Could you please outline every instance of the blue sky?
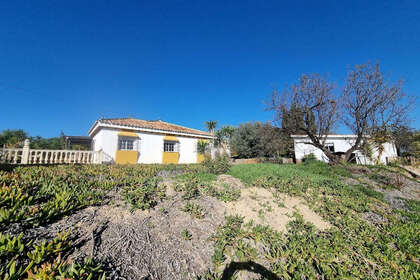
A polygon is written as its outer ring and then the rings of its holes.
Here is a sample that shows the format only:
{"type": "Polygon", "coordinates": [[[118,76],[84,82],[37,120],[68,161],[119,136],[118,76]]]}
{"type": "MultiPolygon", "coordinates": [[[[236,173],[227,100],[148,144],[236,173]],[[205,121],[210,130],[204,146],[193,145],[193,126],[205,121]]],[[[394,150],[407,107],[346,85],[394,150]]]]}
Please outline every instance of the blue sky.
{"type": "MultiPolygon", "coordinates": [[[[282,88],[287,82],[292,83],[303,73],[319,72],[342,84],[348,66],[380,60],[383,69],[394,79],[406,79],[405,90],[412,95],[420,97],[420,1],[175,1],[74,1],[0,1],[0,130],[8,128],[22,128],[31,134],[47,137],[57,136],[61,131],[69,135],[85,135],[94,121],[101,117],[135,117],[143,119],[158,119],[204,130],[204,121],[215,118],[219,123],[235,125],[248,121],[266,121],[272,119],[272,113],[264,111],[263,100],[268,98],[273,87],[282,88]]],[[[413,127],[420,128],[420,107],[417,100],[417,108],[411,114],[413,127]]]]}

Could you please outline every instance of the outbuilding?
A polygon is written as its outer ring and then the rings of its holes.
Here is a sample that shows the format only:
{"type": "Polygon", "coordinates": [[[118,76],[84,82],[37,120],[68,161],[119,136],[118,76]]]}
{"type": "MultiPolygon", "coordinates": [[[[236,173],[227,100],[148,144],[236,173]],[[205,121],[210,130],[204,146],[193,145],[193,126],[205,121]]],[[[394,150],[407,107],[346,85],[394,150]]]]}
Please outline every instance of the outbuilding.
{"type": "MultiPolygon", "coordinates": [[[[366,155],[362,150],[358,150],[353,153],[351,157],[352,161],[358,164],[375,164],[380,163],[385,164],[393,158],[397,157],[397,151],[394,143],[390,142],[379,145],[370,145],[371,148],[370,155],[366,155]]],[[[310,138],[306,135],[292,135],[294,142],[295,161],[301,161],[306,155],[312,154],[319,160],[328,162],[329,160],[322,150],[312,145],[310,138]]],[[[325,147],[331,152],[335,154],[341,155],[351,148],[357,139],[357,135],[327,135],[325,139],[325,147]]]]}

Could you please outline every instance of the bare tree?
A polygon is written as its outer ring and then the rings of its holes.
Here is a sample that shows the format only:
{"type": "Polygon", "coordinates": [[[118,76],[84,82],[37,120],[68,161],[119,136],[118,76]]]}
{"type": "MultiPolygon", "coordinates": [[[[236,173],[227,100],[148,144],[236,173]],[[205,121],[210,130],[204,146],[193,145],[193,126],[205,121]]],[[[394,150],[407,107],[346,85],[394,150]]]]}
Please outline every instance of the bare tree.
{"type": "Polygon", "coordinates": [[[345,154],[345,160],[348,161],[353,152],[361,149],[363,144],[367,142],[367,137],[377,135],[387,135],[390,137],[379,137],[383,143],[391,140],[391,129],[406,124],[407,120],[407,113],[409,110],[410,102],[405,102],[406,96],[402,89],[403,82],[399,81],[392,83],[381,73],[379,64],[368,64],[357,65],[352,69],[348,73],[345,85],[342,92],[343,106],[342,105],[343,117],[343,122],[357,137],[351,148],[345,154]]]}
{"type": "Polygon", "coordinates": [[[382,144],[391,140],[393,128],[406,124],[408,111],[412,102],[406,102],[406,96],[402,89],[403,81],[392,83],[381,73],[379,64],[368,64],[357,65],[348,72],[345,85],[340,94],[334,95],[332,83],[318,74],[303,75],[296,84],[287,87],[283,92],[273,91],[268,109],[275,111],[275,121],[283,121],[287,118],[288,125],[283,125],[283,129],[290,129],[290,134],[296,131],[307,134],[311,141],[307,143],[321,149],[333,164],[338,162],[342,159],[328,150],[325,145],[326,139],[340,120],[357,136],[351,147],[344,153],[344,160],[349,162],[352,152],[366,148],[365,144],[376,140],[381,143],[375,143],[380,150],[382,144]]]}
{"type": "Polygon", "coordinates": [[[267,108],[275,112],[275,121],[278,122],[287,117],[293,125],[285,127],[286,130],[291,130],[290,135],[294,131],[300,131],[307,134],[311,141],[308,143],[322,150],[327,157],[333,162],[338,162],[339,158],[328,150],[324,144],[328,135],[336,125],[339,117],[338,113],[338,103],[333,91],[334,89],[333,84],[326,78],[318,74],[308,75],[302,75],[298,82],[290,86],[287,86],[285,90],[281,92],[274,90],[267,108]],[[298,112],[291,115],[288,113],[292,111],[298,112]]]}

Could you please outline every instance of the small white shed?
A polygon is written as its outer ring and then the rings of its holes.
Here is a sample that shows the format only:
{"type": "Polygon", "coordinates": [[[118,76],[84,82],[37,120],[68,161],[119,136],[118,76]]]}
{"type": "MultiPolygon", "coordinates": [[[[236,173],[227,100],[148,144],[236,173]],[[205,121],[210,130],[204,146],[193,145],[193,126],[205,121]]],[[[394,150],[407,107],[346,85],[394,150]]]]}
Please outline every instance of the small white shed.
{"type": "MultiPolygon", "coordinates": [[[[380,152],[378,148],[373,148],[371,159],[365,155],[360,150],[353,152],[353,160],[358,164],[373,164],[376,162],[386,164],[389,159],[397,157],[397,151],[394,143],[388,143],[390,142],[382,144],[382,152],[380,152]]],[[[306,156],[313,153],[317,159],[323,161],[328,162],[329,160],[327,156],[318,148],[310,144],[311,140],[307,135],[292,135],[294,142],[295,160],[302,160],[306,156]]],[[[347,151],[355,142],[357,137],[356,135],[328,135],[326,138],[326,146],[331,152],[339,154],[347,151]]]]}

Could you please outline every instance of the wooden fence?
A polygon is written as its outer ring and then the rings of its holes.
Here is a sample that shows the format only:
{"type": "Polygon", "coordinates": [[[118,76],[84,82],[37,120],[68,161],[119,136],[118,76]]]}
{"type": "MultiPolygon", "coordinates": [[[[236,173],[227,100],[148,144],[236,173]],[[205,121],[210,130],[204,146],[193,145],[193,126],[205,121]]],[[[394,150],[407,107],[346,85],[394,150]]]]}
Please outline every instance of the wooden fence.
{"type": "Polygon", "coordinates": [[[20,164],[24,165],[29,164],[89,164],[102,163],[104,155],[103,155],[102,151],[94,151],[72,150],[57,150],[35,149],[30,149],[29,144],[30,144],[28,139],[26,139],[23,148],[6,148],[0,149],[0,163],[11,164],[20,164]]]}

